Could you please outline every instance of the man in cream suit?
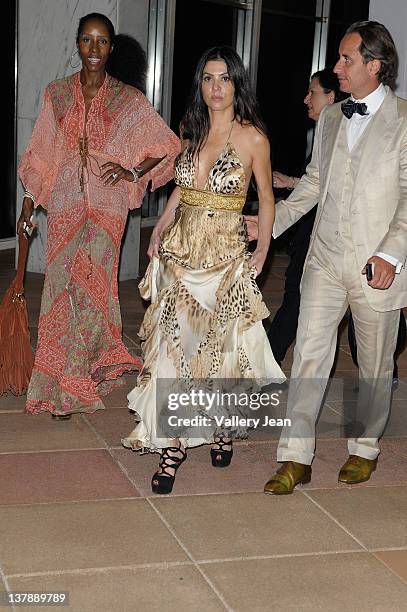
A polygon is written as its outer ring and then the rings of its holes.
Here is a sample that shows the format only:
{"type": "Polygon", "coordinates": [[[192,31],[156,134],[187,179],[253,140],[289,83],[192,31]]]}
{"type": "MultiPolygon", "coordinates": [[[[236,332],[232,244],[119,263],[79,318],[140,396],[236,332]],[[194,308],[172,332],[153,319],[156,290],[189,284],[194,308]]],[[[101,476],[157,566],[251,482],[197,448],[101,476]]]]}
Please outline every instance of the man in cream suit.
{"type": "MultiPolygon", "coordinates": [[[[356,332],[360,373],[358,420],[363,422],[364,432],[357,438],[348,440],[349,458],[339,473],[339,480],[351,484],[368,480],[376,465],[379,449],[378,440],[383,432],[390,409],[393,360],[399,321],[399,309],[407,305],[407,273],[404,267],[407,254],[407,102],[396,97],[392,91],[397,71],[397,53],[392,38],[384,26],[375,22],[359,22],[350,27],[341,42],[338,61],[334,69],[343,91],[352,94],[347,102],[326,107],[318,121],[312,159],[304,176],[288,199],[277,204],[273,235],[277,237],[319,202],[317,214],[303,275],[299,321],[288,399],[287,416],[293,424],[280,437],[277,458],[282,465],[265,486],[265,493],[280,494],[291,493],[296,485],[310,480],[315,447],[315,426],[334,359],[339,324],[349,305],[353,314],[356,332]],[[366,266],[373,263],[373,279],[366,279],[366,266]]],[[[254,233],[248,217],[249,235],[254,233]]]]}

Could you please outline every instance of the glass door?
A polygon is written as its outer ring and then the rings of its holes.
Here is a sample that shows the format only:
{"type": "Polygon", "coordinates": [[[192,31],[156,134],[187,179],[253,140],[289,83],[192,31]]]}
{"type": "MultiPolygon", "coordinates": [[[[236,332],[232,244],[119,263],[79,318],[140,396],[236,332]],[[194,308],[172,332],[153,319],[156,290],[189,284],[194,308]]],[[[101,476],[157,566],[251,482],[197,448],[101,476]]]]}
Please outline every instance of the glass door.
{"type": "Polygon", "coordinates": [[[175,19],[171,109],[171,128],[178,133],[179,123],[184,113],[196,66],[199,58],[205,50],[213,46],[222,45],[236,46],[238,15],[239,9],[235,6],[237,2],[215,2],[204,0],[177,0],[175,19]]]}
{"type": "Polygon", "coordinates": [[[308,87],[314,56],[314,44],[316,25],[319,21],[316,16],[317,0],[263,0],[258,63],[257,92],[264,118],[268,127],[271,142],[273,167],[289,175],[297,175],[304,162],[307,140],[308,122],[304,107],[303,100],[308,87]]]}

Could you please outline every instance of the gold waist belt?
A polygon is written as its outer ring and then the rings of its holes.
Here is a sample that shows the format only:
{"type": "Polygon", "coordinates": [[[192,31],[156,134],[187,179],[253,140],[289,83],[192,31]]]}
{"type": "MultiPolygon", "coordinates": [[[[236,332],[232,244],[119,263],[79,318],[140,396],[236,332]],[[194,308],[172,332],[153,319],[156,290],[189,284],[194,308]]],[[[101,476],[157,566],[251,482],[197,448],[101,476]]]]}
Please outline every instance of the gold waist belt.
{"type": "Polygon", "coordinates": [[[231,195],[219,194],[207,191],[181,187],[181,196],[180,201],[190,206],[195,206],[201,208],[241,213],[244,205],[246,197],[243,195],[231,195]]]}

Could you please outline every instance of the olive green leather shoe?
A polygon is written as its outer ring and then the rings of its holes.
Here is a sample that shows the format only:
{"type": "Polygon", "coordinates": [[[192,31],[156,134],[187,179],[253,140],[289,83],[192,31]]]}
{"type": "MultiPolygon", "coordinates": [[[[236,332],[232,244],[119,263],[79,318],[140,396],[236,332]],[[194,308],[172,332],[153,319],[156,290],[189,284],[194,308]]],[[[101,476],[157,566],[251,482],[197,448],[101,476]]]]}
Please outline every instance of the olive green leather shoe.
{"type": "Polygon", "coordinates": [[[301,464],[301,463],[290,461],[288,462],[284,462],[282,465],[267,483],[264,488],[264,492],[267,494],[281,495],[293,493],[294,489],[297,484],[305,484],[310,482],[312,469],[310,465],[301,464]]]}
{"type": "Polygon", "coordinates": [[[340,470],[338,478],[339,481],[347,484],[355,484],[364,482],[370,479],[372,472],[376,469],[377,459],[371,460],[355,455],[350,455],[348,459],[340,470]]]}

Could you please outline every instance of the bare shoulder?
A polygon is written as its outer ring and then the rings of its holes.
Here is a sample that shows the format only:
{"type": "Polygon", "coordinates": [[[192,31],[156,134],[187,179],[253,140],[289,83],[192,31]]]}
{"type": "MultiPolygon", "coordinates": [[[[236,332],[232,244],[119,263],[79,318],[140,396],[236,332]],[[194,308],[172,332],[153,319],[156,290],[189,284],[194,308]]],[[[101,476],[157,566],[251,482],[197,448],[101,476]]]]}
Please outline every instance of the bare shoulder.
{"type": "Polygon", "coordinates": [[[269,142],[267,136],[261,131],[250,123],[244,123],[238,127],[240,127],[239,134],[239,138],[243,144],[249,148],[256,147],[265,148],[269,147],[269,142]]]}

